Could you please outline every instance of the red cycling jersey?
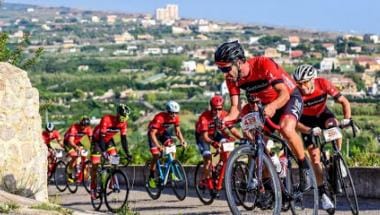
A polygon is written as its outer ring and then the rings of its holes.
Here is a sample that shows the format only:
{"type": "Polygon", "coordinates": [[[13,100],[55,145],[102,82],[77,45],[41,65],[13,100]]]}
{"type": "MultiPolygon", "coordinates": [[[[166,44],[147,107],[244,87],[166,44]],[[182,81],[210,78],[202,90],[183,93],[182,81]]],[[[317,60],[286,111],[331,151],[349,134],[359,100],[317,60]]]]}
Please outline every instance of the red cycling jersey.
{"type": "MultiPolygon", "coordinates": [[[[196,123],[196,128],[195,128],[197,133],[200,134],[204,132],[208,132],[209,135],[214,135],[216,129],[215,128],[214,118],[213,114],[211,110],[206,110],[208,111],[204,111],[199,117],[197,122],[196,123]]],[[[228,112],[224,110],[222,110],[222,112],[219,118],[219,120],[221,120],[226,116],[228,115],[228,112]]]]}
{"type": "Polygon", "coordinates": [[[74,136],[74,144],[78,145],[80,142],[83,136],[87,135],[87,136],[91,137],[92,135],[92,128],[89,126],[85,127],[82,131],[80,124],[76,123],[76,124],[71,125],[69,129],[66,132],[64,136],[64,141],[67,142],[68,142],[70,137],[74,136]]]}
{"type": "Polygon", "coordinates": [[[171,115],[167,112],[161,112],[157,114],[156,114],[154,118],[149,124],[148,129],[150,130],[154,128],[158,130],[158,135],[162,135],[167,129],[170,125],[179,126],[180,120],[178,115],[176,114],[174,118],[170,116],[171,115]]]}
{"type": "Polygon", "coordinates": [[[332,96],[335,100],[336,99],[341,95],[339,91],[331,84],[331,82],[326,79],[322,78],[318,78],[314,79],[314,90],[312,94],[302,96],[304,105],[303,106],[303,115],[312,116],[317,116],[323,112],[326,107],[326,103],[328,95],[332,96]]]}
{"type": "Polygon", "coordinates": [[[270,58],[262,57],[254,57],[246,61],[250,64],[250,70],[248,76],[243,78],[235,82],[227,77],[226,82],[231,96],[234,95],[240,95],[240,89],[243,89],[255,96],[259,98],[263,104],[267,104],[273,101],[278,97],[278,93],[273,86],[279,83],[284,83],[288,90],[290,95],[296,87],[294,80],[290,77],[288,73],[285,71],[276,63],[270,58]]]}
{"type": "Polygon", "coordinates": [[[57,130],[53,130],[52,132],[44,131],[42,132],[42,136],[45,143],[45,144],[49,146],[51,141],[56,140],[57,140],[57,141],[61,139],[60,134],[57,130]]]}
{"type": "Polygon", "coordinates": [[[121,122],[119,121],[117,116],[111,115],[104,115],[101,119],[99,126],[98,124],[94,129],[94,137],[93,137],[95,141],[99,141],[100,139],[100,135],[105,133],[104,142],[107,143],[112,139],[115,134],[120,132],[120,135],[126,135],[127,129],[127,122],[121,122]]]}

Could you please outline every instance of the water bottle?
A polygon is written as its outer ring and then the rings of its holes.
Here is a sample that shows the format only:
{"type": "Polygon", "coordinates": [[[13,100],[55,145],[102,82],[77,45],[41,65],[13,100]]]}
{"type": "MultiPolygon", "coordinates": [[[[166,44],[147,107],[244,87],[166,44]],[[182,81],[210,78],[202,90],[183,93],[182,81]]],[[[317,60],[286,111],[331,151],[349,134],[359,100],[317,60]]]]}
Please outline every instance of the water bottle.
{"type": "Polygon", "coordinates": [[[274,153],[271,157],[271,159],[275,168],[277,173],[280,174],[282,168],[281,165],[280,161],[277,155],[275,154],[274,153]]]}
{"type": "Polygon", "coordinates": [[[281,155],[283,156],[280,156],[279,160],[281,165],[281,170],[279,176],[281,178],[285,178],[287,174],[288,160],[286,156],[285,155],[281,155]]]}

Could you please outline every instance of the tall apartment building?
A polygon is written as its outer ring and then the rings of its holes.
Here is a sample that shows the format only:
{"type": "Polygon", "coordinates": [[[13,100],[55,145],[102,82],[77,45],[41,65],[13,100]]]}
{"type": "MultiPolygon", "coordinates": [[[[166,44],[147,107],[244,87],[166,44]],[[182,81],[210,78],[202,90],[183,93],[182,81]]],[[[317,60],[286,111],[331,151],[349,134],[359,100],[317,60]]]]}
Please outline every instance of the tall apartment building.
{"type": "Polygon", "coordinates": [[[178,5],[173,4],[169,4],[165,6],[167,7],[165,8],[157,8],[156,11],[156,20],[163,21],[171,21],[178,20],[179,18],[179,12],[178,5]]]}

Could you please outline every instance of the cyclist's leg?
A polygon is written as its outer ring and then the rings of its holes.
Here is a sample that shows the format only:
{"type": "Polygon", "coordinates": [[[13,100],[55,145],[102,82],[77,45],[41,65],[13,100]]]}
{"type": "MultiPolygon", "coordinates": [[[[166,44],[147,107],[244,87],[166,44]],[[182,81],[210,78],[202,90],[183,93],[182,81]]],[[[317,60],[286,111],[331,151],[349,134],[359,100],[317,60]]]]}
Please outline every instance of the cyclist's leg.
{"type": "Polygon", "coordinates": [[[92,199],[96,199],[96,195],[97,179],[96,181],[97,176],[97,172],[98,166],[101,161],[101,150],[97,142],[92,142],[91,147],[91,160],[92,164],[91,173],[91,183],[90,187],[91,191],[90,190],[91,197],[92,199]]]}
{"type": "Polygon", "coordinates": [[[154,178],[154,174],[156,170],[156,165],[157,161],[160,157],[160,153],[161,153],[158,148],[154,145],[148,133],[148,141],[150,149],[151,155],[152,153],[152,161],[150,165],[150,173],[149,178],[154,178]]]}
{"type": "Polygon", "coordinates": [[[211,177],[211,174],[210,167],[212,163],[212,157],[210,149],[210,145],[206,143],[202,140],[200,136],[202,134],[195,133],[197,148],[198,146],[199,151],[203,158],[203,174],[204,178],[202,178],[202,183],[203,181],[204,185],[208,185],[209,184],[208,181],[211,177]]]}
{"type": "Polygon", "coordinates": [[[116,146],[113,138],[106,144],[107,148],[107,152],[109,156],[116,156],[118,153],[116,149],[116,146]]]}

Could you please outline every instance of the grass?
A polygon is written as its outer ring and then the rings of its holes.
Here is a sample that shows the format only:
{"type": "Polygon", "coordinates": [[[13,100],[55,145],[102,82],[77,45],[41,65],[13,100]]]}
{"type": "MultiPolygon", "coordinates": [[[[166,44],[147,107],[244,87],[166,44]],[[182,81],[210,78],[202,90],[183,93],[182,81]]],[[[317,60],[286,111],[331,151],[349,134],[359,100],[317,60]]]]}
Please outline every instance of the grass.
{"type": "Polygon", "coordinates": [[[128,203],[116,213],[119,215],[139,215],[139,213],[130,209],[130,206],[129,208],[128,203]]]}
{"type": "Polygon", "coordinates": [[[5,202],[0,202],[0,213],[5,214],[7,214],[19,208],[21,207],[17,204],[13,202],[3,203],[5,202]]]}
{"type": "Polygon", "coordinates": [[[30,208],[32,209],[36,209],[50,211],[56,211],[62,214],[66,214],[70,215],[74,213],[73,212],[72,210],[61,207],[61,206],[49,203],[42,203],[40,204],[31,206],[30,208]]]}

